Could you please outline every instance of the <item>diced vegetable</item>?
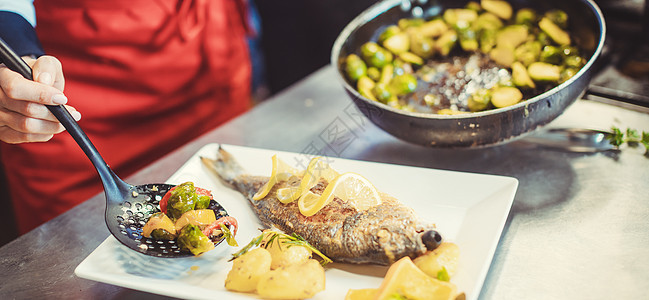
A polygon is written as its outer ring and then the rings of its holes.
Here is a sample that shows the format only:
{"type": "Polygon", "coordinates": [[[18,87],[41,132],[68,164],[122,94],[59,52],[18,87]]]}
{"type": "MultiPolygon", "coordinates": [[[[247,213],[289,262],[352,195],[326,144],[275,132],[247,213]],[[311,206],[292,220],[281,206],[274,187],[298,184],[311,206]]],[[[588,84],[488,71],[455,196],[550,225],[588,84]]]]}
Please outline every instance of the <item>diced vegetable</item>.
{"type": "Polygon", "coordinates": [[[176,231],[180,231],[184,227],[189,224],[196,225],[194,226],[204,227],[216,221],[216,219],[214,211],[210,209],[201,209],[199,210],[192,210],[188,211],[181,215],[181,217],[177,219],[175,223],[175,227],[176,231]]]}
{"type": "Polygon", "coordinates": [[[214,243],[207,237],[203,234],[199,227],[191,224],[183,227],[178,236],[177,242],[180,248],[186,250],[190,251],[193,255],[199,255],[210,250],[214,249],[214,243]]]}
{"type": "Polygon", "coordinates": [[[498,108],[501,108],[513,105],[521,101],[523,97],[523,95],[520,90],[514,87],[506,87],[497,87],[493,89],[491,101],[494,106],[498,108]]]}
{"type": "Polygon", "coordinates": [[[555,42],[560,45],[570,45],[571,41],[569,34],[554,23],[550,19],[543,17],[539,23],[540,29],[550,37],[555,42]]]}
{"type": "Polygon", "coordinates": [[[514,85],[525,88],[532,88],[532,89],[536,87],[535,83],[529,75],[526,67],[520,62],[517,61],[512,64],[512,80],[514,85]]]}
{"type": "Polygon", "coordinates": [[[513,8],[507,1],[499,0],[482,0],[481,5],[483,9],[505,20],[509,20],[512,16],[513,12],[513,8]]]}
{"type": "Polygon", "coordinates": [[[528,73],[533,80],[538,81],[545,81],[556,82],[560,79],[561,69],[559,66],[554,65],[542,62],[536,62],[528,65],[528,73]]]}
{"type": "Polygon", "coordinates": [[[357,54],[351,54],[347,56],[345,63],[345,70],[347,75],[351,80],[356,81],[362,76],[367,75],[367,67],[365,63],[357,54]]]}
{"type": "MultiPolygon", "coordinates": [[[[159,212],[152,215],[147,222],[142,228],[142,236],[147,237],[151,237],[153,231],[157,229],[167,231],[171,236],[175,237],[176,230],[173,222],[162,212],[159,212]]],[[[165,234],[163,232],[159,232],[157,237],[169,237],[165,234]]]]}

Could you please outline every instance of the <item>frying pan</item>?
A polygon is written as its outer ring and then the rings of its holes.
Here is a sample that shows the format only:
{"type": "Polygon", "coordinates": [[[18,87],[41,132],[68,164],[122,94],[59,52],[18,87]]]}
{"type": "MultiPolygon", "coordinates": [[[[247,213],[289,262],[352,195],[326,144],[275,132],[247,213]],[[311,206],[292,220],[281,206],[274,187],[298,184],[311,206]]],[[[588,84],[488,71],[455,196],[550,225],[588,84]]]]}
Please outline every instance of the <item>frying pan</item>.
{"type": "Polygon", "coordinates": [[[356,53],[362,44],[368,41],[376,41],[379,33],[388,26],[396,24],[400,18],[412,18],[413,14],[428,19],[442,14],[446,8],[462,8],[470,1],[454,0],[436,0],[420,1],[386,0],[375,4],[364,11],[349,23],[338,36],[332,48],[331,63],[337,70],[336,75],[346,91],[360,111],[372,122],[380,128],[396,137],[408,142],[436,148],[459,148],[488,146],[502,144],[523,136],[553,120],[580,97],[593,75],[592,67],[603,48],[606,32],[605,22],[599,7],[591,0],[550,0],[544,1],[522,0],[509,0],[515,11],[526,6],[542,12],[552,9],[561,9],[568,13],[571,36],[577,46],[584,51],[588,61],[577,74],[565,82],[541,94],[508,107],[479,112],[457,115],[442,115],[404,111],[363,97],[355,89],[353,84],[347,80],[344,70],[344,58],[351,53],[356,53]]]}

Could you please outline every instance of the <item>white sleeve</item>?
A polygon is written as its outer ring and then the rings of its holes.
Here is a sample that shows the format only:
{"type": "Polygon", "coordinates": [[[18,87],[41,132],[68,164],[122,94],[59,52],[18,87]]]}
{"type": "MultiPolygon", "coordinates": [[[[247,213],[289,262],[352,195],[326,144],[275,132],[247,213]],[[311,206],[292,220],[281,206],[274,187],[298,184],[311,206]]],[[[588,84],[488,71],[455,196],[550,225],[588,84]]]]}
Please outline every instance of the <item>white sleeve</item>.
{"type": "Polygon", "coordinates": [[[35,10],[33,4],[33,0],[0,0],[0,11],[8,11],[16,13],[20,15],[24,18],[35,28],[36,23],[35,10]]]}

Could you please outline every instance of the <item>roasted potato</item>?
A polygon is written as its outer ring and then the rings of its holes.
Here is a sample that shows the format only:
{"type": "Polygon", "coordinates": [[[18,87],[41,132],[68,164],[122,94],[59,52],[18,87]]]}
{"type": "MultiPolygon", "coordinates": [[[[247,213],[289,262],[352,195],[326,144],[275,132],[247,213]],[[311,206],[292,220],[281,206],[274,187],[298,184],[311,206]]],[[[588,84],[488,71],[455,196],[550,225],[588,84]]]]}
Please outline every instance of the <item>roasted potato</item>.
{"type": "Polygon", "coordinates": [[[427,275],[418,268],[409,257],[406,256],[398,261],[391,265],[381,285],[377,291],[375,298],[381,300],[392,299],[396,295],[406,299],[419,300],[453,300],[457,295],[457,289],[455,285],[449,282],[439,280],[427,275]]]}
{"type": "Polygon", "coordinates": [[[305,262],[300,264],[294,264],[276,269],[268,272],[260,277],[257,287],[257,292],[259,296],[265,299],[303,299],[312,297],[325,288],[325,274],[324,269],[316,259],[310,259],[305,262]]]}
{"type": "Polygon", "coordinates": [[[312,257],[312,252],[305,247],[298,245],[287,243],[287,240],[280,237],[270,238],[276,234],[272,231],[265,231],[262,246],[263,247],[268,250],[271,255],[272,260],[271,267],[273,270],[284,266],[288,266],[292,264],[300,264],[305,262],[312,257]]]}
{"type": "Polygon", "coordinates": [[[448,242],[444,242],[439,247],[434,250],[430,251],[423,255],[414,259],[414,264],[426,274],[434,278],[438,278],[440,273],[444,268],[449,276],[453,276],[457,269],[459,254],[459,248],[456,244],[448,242]]]}
{"type": "Polygon", "coordinates": [[[263,248],[256,248],[244,254],[233,261],[233,266],[226,278],[225,283],[225,288],[229,290],[240,292],[254,292],[257,288],[260,278],[270,271],[271,261],[271,255],[269,251],[263,248]]]}

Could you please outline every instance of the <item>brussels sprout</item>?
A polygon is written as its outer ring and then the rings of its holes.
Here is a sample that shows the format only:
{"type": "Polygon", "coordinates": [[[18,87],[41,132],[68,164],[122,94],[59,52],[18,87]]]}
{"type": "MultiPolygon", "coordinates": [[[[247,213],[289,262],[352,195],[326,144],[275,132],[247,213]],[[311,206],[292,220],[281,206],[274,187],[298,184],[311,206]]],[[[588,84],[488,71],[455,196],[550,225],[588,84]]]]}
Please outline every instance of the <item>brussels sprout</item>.
{"type": "Polygon", "coordinates": [[[449,30],[443,34],[435,43],[435,48],[437,52],[444,56],[448,55],[455,45],[457,40],[457,34],[455,30],[449,30]]]}
{"type": "Polygon", "coordinates": [[[378,81],[380,78],[381,71],[379,71],[379,69],[375,67],[371,67],[367,69],[367,76],[374,81],[378,81]]]}
{"type": "Polygon", "coordinates": [[[547,45],[549,46],[544,46],[540,54],[539,61],[551,64],[558,65],[562,63],[563,59],[563,57],[560,48],[553,46],[551,46],[547,45]]]}
{"type": "Polygon", "coordinates": [[[524,43],[515,49],[514,53],[516,60],[521,62],[523,65],[527,66],[532,63],[539,60],[540,55],[542,47],[540,42],[534,40],[530,41],[524,43]]]}
{"type": "Polygon", "coordinates": [[[571,44],[570,35],[565,31],[549,19],[544,17],[539,22],[539,28],[551,38],[555,42],[559,45],[567,45],[571,44]]]}
{"type": "Polygon", "coordinates": [[[434,43],[433,39],[422,35],[423,34],[418,34],[411,36],[411,40],[410,51],[414,54],[425,59],[430,58],[434,53],[434,43]]]}
{"type": "Polygon", "coordinates": [[[482,111],[488,109],[491,103],[491,91],[486,89],[480,89],[469,97],[468,102],[468,108],[473,112],[482,111]]]}
{"type": "Polygon", "coordinates": [[[538,33],[536,40],[540,42],[543,46],[547,45],[551,45],[553,44],[553,40],[544,32],[539,32],[541,33],[538,33]]]}
{"type": "Polygon", "coordinates": [[[378,43],[382,43],[381,44],[387,39],[398,33],[402,32],[402,30],[396,25],[390,25],[379,35],[378,39],[378,43]]]}
{"type": "Polygon", "coordinates": [[[381,68],[386,65],[392,62],[393,57],[392,53],[373,42],[367,42],[361,46],[361,56],[369,65],[374,67],[381,68]]]}
{"type": "Polygon", "coordinates": [[[383,83],[377,83],[372,90],[373,93],[380,102],[386,103],[389,101],[392,96],[392,94],[388,89],[387,85],[383,83]]]}
{"type": "Polygon", "coordinates": [[[191,224],[189,224],[181,229],[177,240],[178,246],[182,249],[190,251],[193,255],[199,255],[210,250],[214,249],[214,243],[206,236],[202,232],[199,227],[191,224]]]}
{"type": "Polygon", "coordinates": [[[345,70],[347,75],[349,79],[355,82],[362,76],[367,75],[367,66],[363,60],[359,56],[355,54],[350,54],[346,57],[345,64],[345,70]]]}
{"type": "Polygon", "coordinates": [[[196,209],[197,206],[205,208],[209,205],[209,196],[199,196],[196,192],[195,185],[191,182],[186,182],[176,186],[176,187],[172,192],[167,204],[167,214],[174,220],[179,218],[185,212],[196,209]]]}
{"type": "Polygon", "coordinates": [[[394,77],[390,82],[388,87],[393,94],[398,96],[401,95],[405,95],[412,92],[416,89],[417,85],[417,81],[416,77],[412,74],[403,74],[394,77]]]}
{"type": "Polygon", "coordinates": [[[513,13],[513,9],[511,5],[507,1],[499,0],[482,0],[481,3],[482,8],[487,11],[494,14],[502,19],[507,20],[511,18],[513,13]]]}
{"type": "Polygon", "coordinates": [[[466,4],[465,8],[468,9],[473,10],[477,12],[481,11],[482,8],[481,7],[479,3],[474,1],[470,1],[466,4]]]}
{"type": "Polygon", "coordinates": [[[382,45],[387,49],[393,53],[397,54],[408,51],[410,47],[410,39],[408,33],[402,32],[393,35],[385,40],[382,45]]]}
{"type": "Polygon", "coordinates": [[[559,79],[559,83],[562,83],[566,81],[575,75],[576,75],[579,70],[578,68],[566,68],[562,70],[559,79]]]}
{"type": "Polygon", "coordinates": [[[158,229],[154,229],[151,233],[151,237],[154,239],[159,240],[173,240],[176,238],[175,234],[172,233],[166,230],[161,228],[156,228],[158,229]]]}
{"type": "Polygon", "coordinates": [[[478,17],[473,23],[471,27],[476,31],[479,31],[484,29],[491,30],[496,30],[502,28],[504,25],[500,18],[493,14],[488,12],[486,12],[479,15],[478,17]]]}
{"type": "Polygon", "coordinates": [[[558,82],[560,78],[561,68],[555,65],[543,62],[534,62],[528,66],[528,73],[533,80],[537,81],[558,82]]]}
{"type": "Polygon", "coordinates": [[[561,10],[555,9],[556,10],[552,10],[545,12],[544,17],[548,19],[558,26],[563,29],[566,29],[568,26],[568,16],[566,12],[561,10]]]}
{"type": "Polygon", "coordinates": [[[496,107],[501,108],[513,105],[521,101],[523,97],[523,95],[520,90],[514,87],[495,87],[492,91],[491,103],[496,107]]]}
{"type": "Polygon", "coordinates": [[[571,55],[564,58],[563,63],[566,67],[570,68],[574,68],[578,69],[582,67],[585,63],[583,58],[577,55],[571,55]]]}
{"type": "Polygon", "coordinates": [[[458,34],[461,48],[465,51],[475,51],[477,50],[479,45],[478,44],[477,37],[475,31],[470,28],[465,28],[458,31],[458,34]]]}
{"type": "Polygon", "coordinates": [[[515,17],[515,23],[517,24],[526,25],[531,27],[536,22],[537,16],[536,11],[530,8],[523,8],[519,10],[518,10],[515,17]]]}
{"type": "Polygon", "coordinates": [[[495,30],[482,30],[479,35],[480,46],[480,50],[484,53],[489,53],[493,48],[496,44],[496,35],[497,31],[495,30]]]}

